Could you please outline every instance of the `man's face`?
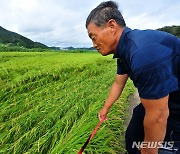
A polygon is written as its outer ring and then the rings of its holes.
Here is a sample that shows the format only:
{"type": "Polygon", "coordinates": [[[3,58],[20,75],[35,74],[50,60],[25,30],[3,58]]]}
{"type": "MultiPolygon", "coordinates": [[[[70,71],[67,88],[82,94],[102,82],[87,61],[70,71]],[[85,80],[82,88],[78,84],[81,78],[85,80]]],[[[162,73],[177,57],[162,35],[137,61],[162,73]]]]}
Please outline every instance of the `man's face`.
{"type": "Polygon", "coordinates": [[[91,39],[93,43],[94,49],[95,47],[98,51],[100,53],[104,56],[106,56],[107,55],[115,52],[114,45],[115,40],[114,37],[113,33],[111,29],[108,25],[108,24],[102,27],[98,27],[92,22],[90,22],[87,28],[88,34],[91,39]]]}

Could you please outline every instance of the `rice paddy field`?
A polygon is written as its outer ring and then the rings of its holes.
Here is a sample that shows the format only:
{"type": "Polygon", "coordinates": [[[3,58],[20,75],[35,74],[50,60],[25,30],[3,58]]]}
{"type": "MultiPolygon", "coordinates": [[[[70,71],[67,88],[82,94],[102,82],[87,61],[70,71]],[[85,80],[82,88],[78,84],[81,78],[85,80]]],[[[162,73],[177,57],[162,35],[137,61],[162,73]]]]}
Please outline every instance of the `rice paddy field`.
{"type": "MultiPolygon", "coordinates": [[[[97,115],[103,105],[112,84],[115,78],[116,70],[116,61],[112,59],[112,56],[104,57],[96,53],[76,53],[54,52],[0,52],[0,153],[27,154],[70,154],[77,153],[99,121],[97,115]]],[[[105,121],[97,132],[83,153],[90,154],[119,154],[124,153],[123,134],[125,130],[124,121],[127,115],[126,110],[128,103],[127,99],[135,90],[129,80],[121,97],[113,106],[108,116],[109,120],[105,121]]]]}

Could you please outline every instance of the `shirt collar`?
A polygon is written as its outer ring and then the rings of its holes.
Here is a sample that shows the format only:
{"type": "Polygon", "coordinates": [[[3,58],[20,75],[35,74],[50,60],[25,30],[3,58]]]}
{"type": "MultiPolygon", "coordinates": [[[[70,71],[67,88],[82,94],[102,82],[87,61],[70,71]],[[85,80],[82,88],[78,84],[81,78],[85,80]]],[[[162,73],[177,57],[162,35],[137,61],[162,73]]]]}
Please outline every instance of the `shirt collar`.
{"type": "Polygon", "coordinates": [[[113,59],[116,58],[120,58],[123,54],[123,49],[122,51],[124,43],[126,34],[130,31],[132,30],[128,27],[125,27],[120,37],[117,47],[116,51],[113,57],[113,59]]]}

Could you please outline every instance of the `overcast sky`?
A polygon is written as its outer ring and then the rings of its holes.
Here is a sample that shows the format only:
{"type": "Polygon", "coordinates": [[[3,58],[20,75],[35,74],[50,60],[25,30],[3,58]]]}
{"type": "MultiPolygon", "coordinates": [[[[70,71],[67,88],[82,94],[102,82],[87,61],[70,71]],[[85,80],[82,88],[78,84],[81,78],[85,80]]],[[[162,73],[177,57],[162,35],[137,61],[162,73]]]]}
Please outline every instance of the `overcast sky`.
{"type": "MultiPolygon", "coordinates": [[[[39,0],[0,0],[0,25],[6,29],[16,32],[35,41],[43,43],[49,46],[55,46],[64,47],[68,46],[81,47],[91,47],[92,45],[91,41],[88,37],[85,25],[86,18],[91,10],[104,0],[101,0],[39,0]]],[[[159,28],[165,26],[180,25],[180,0],[115,0],[119,5],[119,10],[121,10],[126,22],[127,26],[133,29],[154,29],[159,28]]]]}

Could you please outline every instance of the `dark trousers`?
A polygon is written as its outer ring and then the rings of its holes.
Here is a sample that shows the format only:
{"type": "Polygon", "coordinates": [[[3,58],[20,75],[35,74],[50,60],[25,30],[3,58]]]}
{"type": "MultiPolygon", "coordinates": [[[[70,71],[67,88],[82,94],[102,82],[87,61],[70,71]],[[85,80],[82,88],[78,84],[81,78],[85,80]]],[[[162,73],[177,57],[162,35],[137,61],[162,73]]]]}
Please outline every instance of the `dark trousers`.
{"type": "MultiPolygon", "coordinates": [[[[144,131],[143,122],[145,114],[145,110],[142,104],[141,103],[134,108],[132,118],[127,128],[125,136],[126,149],[128,153],[129,154],[136,154],[140,153],[138,149],[136,148],[132,148],[133,142],[142,142],[144,139],[144,131]]],[[[165,141],[174,141],[174,145],[175,149],[177,146],[179,149],[176,153],[176,154],[180,154],[180,142],[177,141],[180,141],[180,133],[177,133],[175,132],[171,129],[167,128],[166,137],[165,136],[165,141]]]]}

